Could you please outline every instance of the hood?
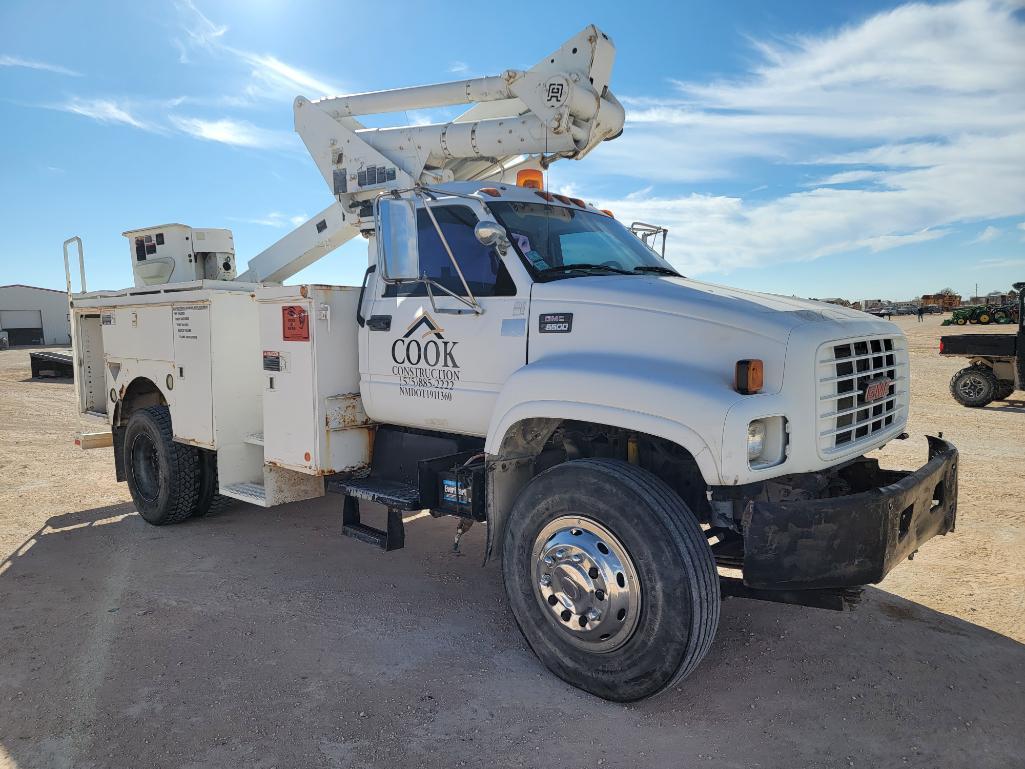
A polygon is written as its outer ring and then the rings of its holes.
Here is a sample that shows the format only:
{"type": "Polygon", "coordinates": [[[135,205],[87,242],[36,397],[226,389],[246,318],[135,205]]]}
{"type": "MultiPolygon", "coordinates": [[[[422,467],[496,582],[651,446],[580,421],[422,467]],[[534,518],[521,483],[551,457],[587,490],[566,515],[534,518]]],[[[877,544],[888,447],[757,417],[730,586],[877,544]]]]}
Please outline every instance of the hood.
{"type": "Polygon", "coordinates": [[[811,322],[877,320],[866,313],[835,305],[791,297],[747,291],[679,277],[661,276],[624,276],[610,275],[580,277],[535,284],[532,295],[536,299],[555,301],[584,302],[614,307],[639,308],[650,312],[699,319],[704,322],[741,329],[752,329],[752,325],[762,334],[779,339],[784,337],[796,326],[811,322]]]}

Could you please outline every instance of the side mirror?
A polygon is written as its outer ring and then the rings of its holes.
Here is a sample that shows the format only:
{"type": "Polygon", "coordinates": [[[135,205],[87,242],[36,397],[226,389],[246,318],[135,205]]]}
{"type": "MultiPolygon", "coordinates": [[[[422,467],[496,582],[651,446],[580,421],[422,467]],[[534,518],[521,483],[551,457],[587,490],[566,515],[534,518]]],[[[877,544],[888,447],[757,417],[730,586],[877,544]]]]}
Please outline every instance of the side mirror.
{"type": "Polygon", "coordinates": [[[378,255],[382,278],[387,282],[412,282],[420,279],[417,232],[417,221],[415,204],[412,199],[384,197],[377,202],[377,221],[378,255]]]}
{"type": "Polygon", "coordinates": [[[488,220],[481,220],[475,225],[474,234],[479,243],[485,246],[496,246],[501,255],[505,254],[509,246],[509,240],[506,231],[501,225],[494,221],[488,220]]]}

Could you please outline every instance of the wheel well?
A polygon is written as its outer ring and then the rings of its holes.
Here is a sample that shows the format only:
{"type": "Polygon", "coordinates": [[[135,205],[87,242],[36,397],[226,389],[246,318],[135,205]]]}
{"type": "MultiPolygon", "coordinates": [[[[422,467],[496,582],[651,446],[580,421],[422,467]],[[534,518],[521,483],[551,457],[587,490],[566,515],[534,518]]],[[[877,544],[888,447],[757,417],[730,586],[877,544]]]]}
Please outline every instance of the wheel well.
{"type": "Polygon", "coordinates": [[[156,405],[168,405],[164,395],[152,381],[144,377],[138,377],[132,381],[124,391],[115,408],[114,424],[118,426],[125,425],[131,413],[141,408],[156,405]]]}
{"type": "Polygon", "coordinates": [[[534,476],[558,464],[575,459],[595,457],[617,459],[628,462],[649,471],[667,483],[683,500],[700,521],[708,521],[711,510],[706,496],[707,486],[692,454],[686,449],[664,438],[620,427],[583,421],[537,418],[524,420],[512,426],[504,437],[498,454],[488,458],[488,500],[489,522],[488,557],[504,533],[505,519],[520,491],[534,476]]]}

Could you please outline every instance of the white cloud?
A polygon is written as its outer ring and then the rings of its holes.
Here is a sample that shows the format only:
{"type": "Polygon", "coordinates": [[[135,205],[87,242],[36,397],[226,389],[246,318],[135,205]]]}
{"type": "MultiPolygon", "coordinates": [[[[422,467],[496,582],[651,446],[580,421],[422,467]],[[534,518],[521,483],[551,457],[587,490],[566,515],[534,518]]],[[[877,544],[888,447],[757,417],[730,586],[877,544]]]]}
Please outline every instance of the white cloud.
{"type": "Polygon", "coordinates": [[[293,147],[295,143],[294,137],[288,132],[261,128],[248,122],[226,118],[211,120],[173,115],[169,118],[176,129],[195,138],[248,148],[271,149],[284,149],[293,147]]]}
{"type": "Polygon", "coordinates": [[[452,61],[449,66],[449,72],[456,74],[464,74],[469,72],[469,66],[465,62],[459,61],[452,61]]]}
{"type": "Polygon", "coordinates": [[[216,43],[226,32],[228,27],[224,25],[218,25],[213,22],[201,12],[191,0],[178,0],[174,4],[180,15],[188,22],[182,25],[187,38],[192,45],[208,47],[216,43]]]}
{"type": "Polygon", "coordinates": [[[1003,259],[984,259],[979,262],[979,267],[983,269],[1001,269],[1025,267],[1025,259],[1021,258],[1005,258],[1003,259]]]}
{"type": "Polygon", "coordinates": [[[62,66],[36,60],[25,59],[17,56],[4,54],[0,54],[0,67],[11,67],[24,68],[50,72],[75,77],[83,77],[82,73],[76,71],[62,66]]]}
{"type": "Polygon", "coordinates": [[[87,117],[105,124],[121,124],[148,131],[160,131],[159,127],[134,115],[130,104],[112,99],[85,99],[74,97],[58,105],[52,105],[52,108],[87,117]]]}
{"type": "Polygon", "coordinates": [[[227,47],[225,49],[251,67],[251,81],[245,89],[245,94],[251,98],[291,99],[300,93],[315,98],[339,94],[344,91],[338,86],[297,67],[290,65],[271,55],[258,54],[227,47]]]}
{"type": "Polygon", "coordinates": [[[223,41],[229,27],[214,22],[202,13],[191,0],[177,0],[176,5],[185,39],[174,38],[173,42],[179,51],[179,61],[187,64],[192,62],[190,51],[197,49],[216,55],[227,55],[249,69],[249,81],[241,88],[239,93],[223,98],[221,102],[234,106],[244,106],[263,99],[276,100],[290,100],[300,94],[315,98],[343,93],[343,89],[339,85],[266,53],[258,53],[230,46],[223,41]]]}
{"type": "Polygon", "coordinates": [[[829,186],[853,184],[877,180],[884,176],[883,172],[867,170],[854,170],[832,174],[819,180],[805,184],[806,187],[829,186]]]}
{"type": "Polygon", "coordinates": [[[987,226],[976,238],[971,241],[972,244],[985,243],[993,240],[999,236],[1002,232],[1002,230],[993,226],[987,226]]]}
{"type": "MultiPolygon", "coordinates": [[[[759,61],[744,76],[730,80],[677,82],[673,98],[626,97],[628,126],[622,137],[592,154],[584,174],[614,174],[666,188],[747,176],[750,187],[769,180],[750,171],[768,164],[819,167],[819,181],[754,201],[719,195],[651,193],[601,201],[622,220],[651,220],[671,228],[667,252],[681,268],[692,273],[807,259],[859,249],[880,250],[942,237],[956,224],[1025,215],[1025,22],[1017,6],[997,0],[969,0],[945,5],[908,4],[819,37],[796,37],[780,42],[754,42],[759,61]]],[[[570,171],[574,183],[583,176],[570,171]]]]}
{"type": "Polygon", "coordinates": [[[309,217],[305,213],[289,216],[281,212],[273,211],[262,217],[256,218],[240,218],[228,217],[233,221],[272,227],[279,228],[283,228],[287,226],[297,227],[307,221],[309,217]]]}

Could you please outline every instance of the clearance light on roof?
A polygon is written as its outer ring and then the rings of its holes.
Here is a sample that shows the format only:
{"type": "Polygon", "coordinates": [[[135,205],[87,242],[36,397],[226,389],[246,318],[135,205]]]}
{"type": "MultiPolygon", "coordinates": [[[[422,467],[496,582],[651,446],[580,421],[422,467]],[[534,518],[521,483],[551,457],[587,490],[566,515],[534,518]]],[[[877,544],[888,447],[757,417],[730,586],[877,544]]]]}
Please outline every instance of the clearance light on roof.
{"type": "Polygon", "coordinates": [[[481,193],[487,195],[491,197],[501,197],[501,192],[496,188],[489,187],[487,188],[482,188],[478,191],[481,193]]]}
{"type": "Polygon", "coordinates": [[[535,194],[548,202],[554,201],[555,196],[548,192],[541,190],[535,190],[535,194]]]}
{"type": "Polygon", "coordinates": [[[601,213],[605,214],[611,218],[615,219],[615,217],[612,211],[608,209],[601,209],[601,213]]]}
{"type": "Polygon", "coordinates": [[[536,169],[522,169],[517,173],[516,182],[517,186],[538,190],[543,189],[543,175],[541,171],[536,169]]]}

